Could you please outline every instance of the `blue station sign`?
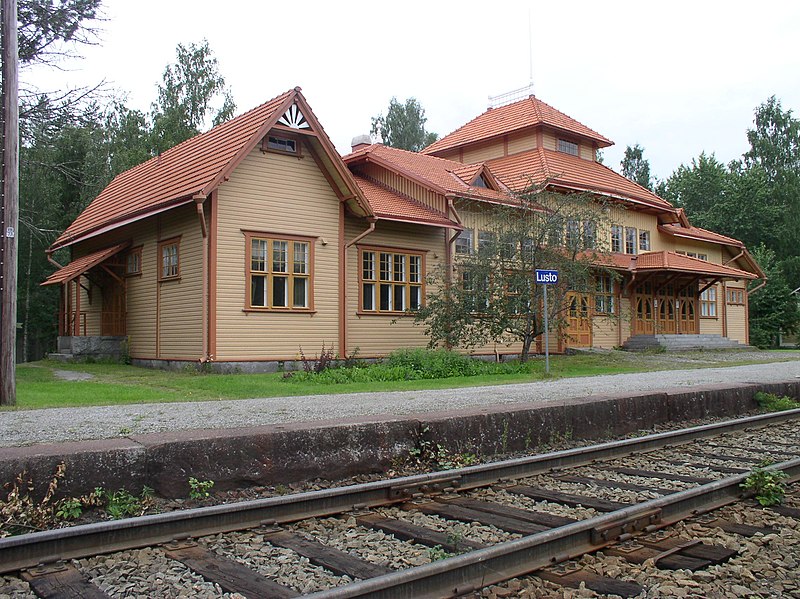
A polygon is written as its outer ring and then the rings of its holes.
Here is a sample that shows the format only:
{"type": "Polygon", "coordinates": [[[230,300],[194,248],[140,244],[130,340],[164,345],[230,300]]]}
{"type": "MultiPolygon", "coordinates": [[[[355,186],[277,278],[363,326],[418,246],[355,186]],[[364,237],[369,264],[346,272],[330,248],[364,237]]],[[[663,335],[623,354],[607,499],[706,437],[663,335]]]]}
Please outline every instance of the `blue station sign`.
{"type": "Polygon", "coordinates": [[[538,284],[558,284],[558,276],[559,274],[557,270],[541,270],[537,269],[535,272],[535,282],[538,284]]]}

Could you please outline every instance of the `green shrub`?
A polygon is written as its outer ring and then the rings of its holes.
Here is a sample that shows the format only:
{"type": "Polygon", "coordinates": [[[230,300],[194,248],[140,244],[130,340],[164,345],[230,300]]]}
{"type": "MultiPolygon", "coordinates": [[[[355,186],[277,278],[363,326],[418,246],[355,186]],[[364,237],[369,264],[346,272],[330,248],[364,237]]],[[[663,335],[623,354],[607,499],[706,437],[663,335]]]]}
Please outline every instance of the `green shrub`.
{"type": "Polygon", "coordinates": [[[448,378],[497,374],[510,374],[531,372],[532,363],[522,364],[518,362],[485,362],[448,350],[430,350],[419,348],[415,349],[403,349],[393,352],[382,362],[370,365],[359,364],[352,367],[327,369],[320,372],[297,372],[291,377],[284,380],[299,382],[310,382],[322,384],[338,384],[448,378]]]}
{"type": "Polygon", "coordinates": [[[740,486],[745,489],[752,491],[760,505],[767,507],[781,503],[785,493],[784,485],[782,481],[789,477],[786,473],[779,470],[767,471],[760,468],[755,468],[752,472],[740,486]]]}
{"type": "Polygon", "coordinates": [[[759,406],[764,410],[770,412],[775,412],[793,409],[800,408],[800,402],[797,401],[787,396],[781,397],[774,394],[762,392],[757,392],[754,397],[759,406]]]}

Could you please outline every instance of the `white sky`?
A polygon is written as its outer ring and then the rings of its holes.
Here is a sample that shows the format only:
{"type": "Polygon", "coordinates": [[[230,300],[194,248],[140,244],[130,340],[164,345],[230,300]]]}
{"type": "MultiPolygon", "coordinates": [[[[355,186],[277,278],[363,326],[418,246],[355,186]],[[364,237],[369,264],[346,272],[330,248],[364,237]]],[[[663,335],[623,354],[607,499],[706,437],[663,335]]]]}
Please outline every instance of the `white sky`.
{"type": "Polygon", "coordinates": [[[128,106],[148,111],[165,66],[175,60],[175,47],[207,38],[236,101],[238,114],[298,85],[340,153],[348,153],[352,136],[369,132],[370,118],[385,110],[391,97],[415,96],[426,110],[427,129],[443,136],[487,109],[487,98],[528,84],[531,48],[536,96],[616,142],[605,151],[604,162],[617,170],[626,145],[642,144],[654,175],[663,178],[704,150],[726,162],[741,155],[748,147],[744,131],[752,124],[754,108],[774,93],[786,108],[800,115],[800,3],[793,0],[731,1],[575,1],[453,0],[259,2],[239,0],[105,0],[99,47],[79,49],[85,58],[72,64],[68,73],[38,71],[22,74],[45,89],[92,84],[102,79],[128,96],[128,106]]]}

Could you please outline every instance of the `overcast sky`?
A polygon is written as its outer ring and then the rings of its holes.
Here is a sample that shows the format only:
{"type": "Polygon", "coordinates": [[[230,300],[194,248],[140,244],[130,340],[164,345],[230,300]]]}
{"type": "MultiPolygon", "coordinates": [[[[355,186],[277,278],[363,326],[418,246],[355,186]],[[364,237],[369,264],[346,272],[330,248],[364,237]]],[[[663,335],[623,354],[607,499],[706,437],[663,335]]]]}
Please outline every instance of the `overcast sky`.
{"type": "Polygon", "coordinates": [[[37,71],[22,74],[45,89],[92,84],[104,79],[115,89],[127,95],[129,107],[148,111],[165,66],[175,59],[175,45],[208,40],[237,104],[238,114],[298,85],[340,152],[348,153],[352,136],[369,132],[370,118],[385,110],[391,97],[416,97],[425,109],[428,129],[443,136],[486,110],[489,97],[527,85],[532,67],[536,96],[616,142],[605,153],[605,164],[617,169],[626,145],[642,144],[654,175],[663,178],[704,150],[727,162],[747,150],[745,131],[752,123],[754,108],[774,93],[786,108],[800,114],[800,3],[793,0],[732,1],[615,1],[437,1],[292,2],[177,0],[105,0],[98,47],[79,49],[85,58],[65,73],[37,71]]]}

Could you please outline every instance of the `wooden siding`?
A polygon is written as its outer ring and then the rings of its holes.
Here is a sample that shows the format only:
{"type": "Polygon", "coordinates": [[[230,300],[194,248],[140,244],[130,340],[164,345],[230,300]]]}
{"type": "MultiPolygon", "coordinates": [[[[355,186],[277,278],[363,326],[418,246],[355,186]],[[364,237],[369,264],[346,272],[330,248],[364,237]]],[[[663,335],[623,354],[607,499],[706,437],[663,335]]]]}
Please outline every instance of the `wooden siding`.
{"type": "Polygon", "coordinates": [[[502,137],[487,144],[474,147],[465,148],[463,152],[463,158],[462,162],[467,163],[478,163],[504,156],[504,143],[502,137]]]}
{"type": "MultiPolygon", "coordinates": [[[[436,227],[379,221],[374,232],[360,240],[358,244],[349,248],[347,252],[347,342],[348,352],[353,352],[357,347],[359,356],[368,357],[383,356],[398,348],[407,347],[426,347],[427,341],[423,327],[414,324],[413,317],[393,314],[359,314],[359,279],[358,246],[377,246],[412,251],[416,250],[425,253],[425,276],[429,275],[445,258],[445,235],[444,230],[436,227]]],[[[365,230],[363,221],[347,218],[345,232],[346,239],[353,239],[365,230]]]]}
{"type": "Polygon", "coordinates": [[[595,157],[594,149],[592,147],[585,144],[579,144],[579,156],[583,159],[593,161],[595,157]]]}
{"type": "Polygon", "coordinates": [[[534,149],[537,147],[536,131],[529,131],[522,134],[509,135],[508,144],[508,154],[511,155],[534,149]]]}
{"type": "Polygon", "coordinates": [[[543,144],[544,149],[555,151],[557,150],[557,140],[556,136],[552,133],[545,131],[543,134],[543,140],[542,146],[543,144]]]}
{"type": "Polygon", "coordinates": [[[382,183],[392,189],[416,200],[443,213],[447,213],[447,208],[446,201],[443,195],[435,193],[416,183],[383,168],[377,165],[368,165],[362,172],[367,176],[382,183]]]}
{"type": "MultiPolygon", "coordinates": [[[[159,287],[158,308],[158,332],[157,357],[161,359],[201,359],[202,352],[203,303],[202,299],[203,283],[202,252],[203,241],[200,226],[194,205],[190,205],[156,216],[159,220],[160,240],[166,240],[180,236],[179,249],[180,277],[176,280],[165,280],[157,283],[159,287]]],[[[156,277],[161,265],[160,256],[155,256],[156,277]]]]}
{"type": "MultiPolygon", "coordinates": [[[[338,255],[339,239],[338,228],[339,200],[311,157],[307,154],[300,158],[256,149],[242,161],[229,180],[218,189],[218,224],[216,333],[217,349],[215,359],[219,361],[289,359],[298,358],[300,347],[309,356],[318,354],[322,345],[338,347],[338,300],[339,278],[338,255]],[[243,230],[270,233],[278,237],[282,234],[314,237],[314,263],[312,267],[312,289],[315,312],[244,311],[247,305],[247,278],[245,238],[243,230]]],[[[364,221],[360,221],[359,233],[365,228],[364,221]]]]}

